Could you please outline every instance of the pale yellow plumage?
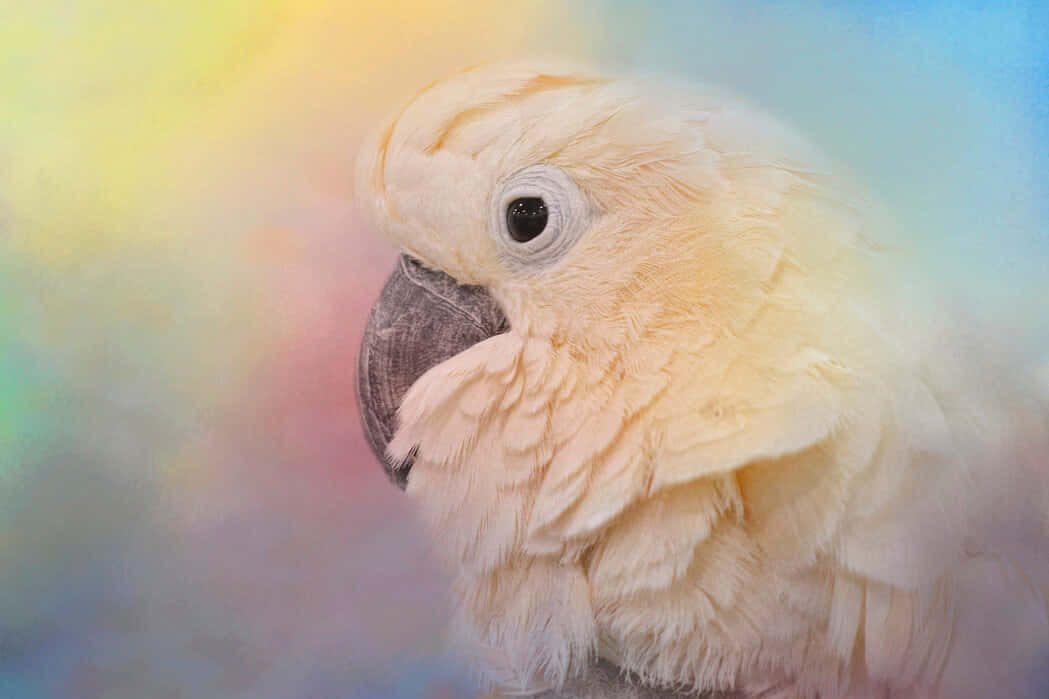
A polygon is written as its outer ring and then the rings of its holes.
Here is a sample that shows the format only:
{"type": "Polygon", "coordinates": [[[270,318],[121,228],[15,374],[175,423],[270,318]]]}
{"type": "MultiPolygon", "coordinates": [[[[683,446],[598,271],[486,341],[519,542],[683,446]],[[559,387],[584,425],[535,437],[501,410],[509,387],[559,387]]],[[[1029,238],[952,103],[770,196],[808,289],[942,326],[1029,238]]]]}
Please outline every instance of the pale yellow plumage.
{"type": "Polygon", "coordinates": [[[464,631],[494,683],[509,689],[555,687],[601,656],[653,682],[708,688],[772,688],[783,696],[1022,696],[1039,664],[1049,665],[1049,624],[1042,595],[1049,580],[1049,544],[1041,527],[1049,468],[1049,410],[1026,390],[1024,379],[977,363],[955,345],[950,321],[933,317],[916,287],[899,292],[894,257],[878,240],[887,220],[819,153],[757,110],[713,90],[681,90],[592,76],[584,71],[512,65],[473,68],[423,90],[361,157],[361,198],[379,230],[404,251],[464,282],[486,286],[504,309],[512,330],[479,343],[423,375],[405,396],[390,453],[398,459],[419,448],[409,486],[458,580],[464,631]],[[593,215],[584,234],[558,263],[538,269],[509,265],[489,230],[492,193],[500,181],[537,162],[557,167],[579,186],[593,215]]]}

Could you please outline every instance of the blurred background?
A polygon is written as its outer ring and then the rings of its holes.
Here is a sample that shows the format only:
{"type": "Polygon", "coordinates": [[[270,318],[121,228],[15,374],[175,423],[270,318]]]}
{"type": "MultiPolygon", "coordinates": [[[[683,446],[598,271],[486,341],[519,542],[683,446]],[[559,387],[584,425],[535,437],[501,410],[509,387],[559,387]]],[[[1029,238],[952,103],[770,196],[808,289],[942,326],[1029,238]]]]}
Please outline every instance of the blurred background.
{"type": "Polygon", "coordinates": [[[709,2],[414,0],[188,0],[0,0],[0,697],[253,697],[472,697],[470,677],[446,642],[447,583],[428,556],[426,538],[398,491],[388,484],[360,434],[353,389],[357,346],[366,316],[396,253],[357,224],[351,171],[359,139],[423,85],[460,67],[502,57],[554,54],[725,85],[792,123],[862,177],[889,206],[932,276],[943,282],[959,306],[999,319],[1033,367],[1049,360],[1049,14],[1044,2],[709,2]]]}

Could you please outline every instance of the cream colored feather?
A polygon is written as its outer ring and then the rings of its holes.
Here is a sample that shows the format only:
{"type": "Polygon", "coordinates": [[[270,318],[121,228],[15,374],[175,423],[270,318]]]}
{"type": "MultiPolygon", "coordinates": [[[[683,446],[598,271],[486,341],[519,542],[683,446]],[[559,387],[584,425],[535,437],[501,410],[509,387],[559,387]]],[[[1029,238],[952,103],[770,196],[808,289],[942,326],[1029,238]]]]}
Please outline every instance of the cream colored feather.
{"type": "Polygon", "coordinates": [[[403,251],[465,283],[486,285],[505,311],[512,327],[426,372],[404,398],[391,456],[418,455],[408,485],[457,579],[463,631],[491,683],[507,691],[539,691],[579,677],[600,656],[654,684],[770,691],[764,696],[1035,697],[1036,674],[1049,666],[1049,625],[1044,597],[1048,579],[1049,412],[1022,376],[984,362],[996,350],[966,349],[923,285],[902,286],[898,254],[879,243],[888,218],[814,148],[746,103],[711,89],[682,89],[552,67],[515,64],[475,67],[422,90],[361,156],[361,197],[377,228],[403,251]],[[494,191],[507,177],[539,162],[558,168],[577,184],[593,214],[579,240],[556,264],[531,269],[509,261],[490,231],[494,191]]]}

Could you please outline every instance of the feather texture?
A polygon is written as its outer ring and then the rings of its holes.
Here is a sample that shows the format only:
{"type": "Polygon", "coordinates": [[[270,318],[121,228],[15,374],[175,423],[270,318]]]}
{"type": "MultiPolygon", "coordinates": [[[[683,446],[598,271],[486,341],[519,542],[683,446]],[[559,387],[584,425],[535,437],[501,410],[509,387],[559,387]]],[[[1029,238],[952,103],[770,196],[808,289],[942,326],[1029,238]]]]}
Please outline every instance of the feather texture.
{"type": "Polygon", "coordinates": [[[683,92],[568,70],[511,65],[474,68],[422,91],[362,157],[362,196],[378,228],[401,248],[466,283],[485,284],[504,309],[512,328],[429,370],[407,392],[390,455],[417,455],[408,485],[458,580],[464,632],[481,654],[491,683],[517,692],[562,687],[602,657],[653,685],[799,696],[1031,696],[1028,679],[1049,656],[1045,597],[1049,550],[1049,412],[1020,381],[975,366],[914,296],[893,304],[893,255],[877,242],[884,214],[813,147],[751,106],[711,89],[683,92]],[[491,194],[500,182],[535,162],[559,167],[577,183],[596,213],[589,230],[556,265],[527,271],[506,266],[490,229],[491,194]],[[996,518],[1034,526],[1025,546],[1005,555],[992,535],[996,518]]]}

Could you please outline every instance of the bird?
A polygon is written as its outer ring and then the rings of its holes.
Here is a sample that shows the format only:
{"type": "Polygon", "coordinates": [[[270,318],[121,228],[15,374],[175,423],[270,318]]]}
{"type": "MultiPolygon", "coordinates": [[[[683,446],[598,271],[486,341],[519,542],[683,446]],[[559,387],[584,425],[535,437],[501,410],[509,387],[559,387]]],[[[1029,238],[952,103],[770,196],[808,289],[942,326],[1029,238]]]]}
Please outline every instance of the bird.
{"type": "Polygon", "coordinates": [[[478,64],[422,89],[360,148],[355,187],[361,214],[401,254],[369,316],[358,359],[358,395],[365,435],[387,472],[413,502],[454,582],[456,638],[491,696],[596,697],[1045,697],[1049,686],[1049,401],[1013,357],[1007,336],[954,315],[907,247],[905,224],[857,177],[798,131],[727,89],[663,77],[625,74],[572,63],[526,60],[478,64]]]}

